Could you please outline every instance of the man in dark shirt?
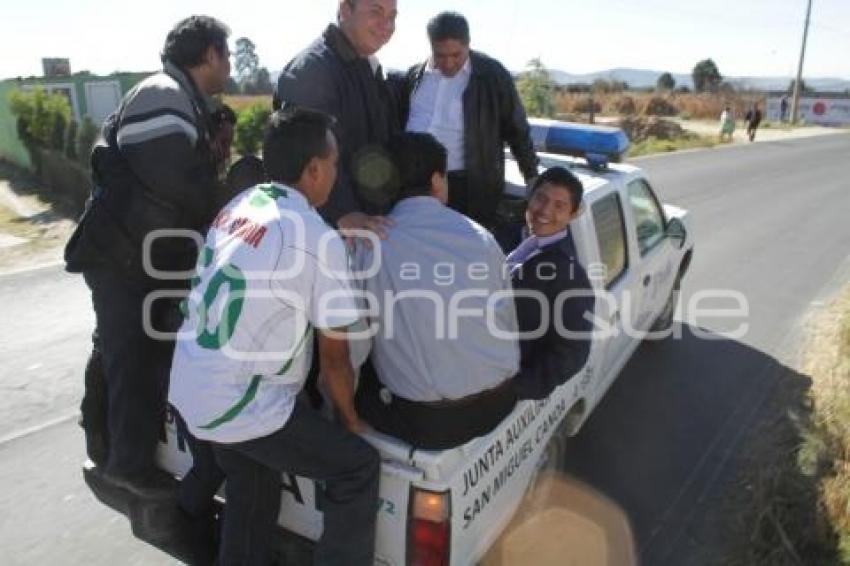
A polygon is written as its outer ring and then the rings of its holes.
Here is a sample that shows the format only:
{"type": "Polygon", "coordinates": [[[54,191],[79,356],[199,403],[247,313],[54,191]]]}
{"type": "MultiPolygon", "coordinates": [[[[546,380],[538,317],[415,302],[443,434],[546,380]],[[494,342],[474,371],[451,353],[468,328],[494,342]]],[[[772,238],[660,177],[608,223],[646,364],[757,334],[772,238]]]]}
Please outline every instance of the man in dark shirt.
{"type": "Polygon", "coordinates": [[[746,113],[745,120],[747,126],[747,134],[750,142],[753,142],[758,128],[762,119],[762,113],[759,108],[757,103],[746,113]]]}
{"type": "MultiPolygon", "coordinates": [[[[562,167],[553,167],[541,174],[534,182],[526,213],[527,237],[506,259],[515,290],[541,293],[545,300],[543,307],[549,310],[548,325],[540,338],[520,340],[521,354],[521,370],[512,382],[519,399],[542,399],[579,372],[587,362],[591,344],[592,316],[594,305],[593,292],[585,270],[578,260],[569,225],[580,211],[583,194],[581,182],[568,170],[562,167]]],[[[535,332],[543,322],[540,301],[521,294],[516,300],[518,324],[521,333],[535,332]]]]}
{"type": "Polygon", "coordinates": [[[279,79],[273,103],[274,107],[300,106],[322,111],[336,118],[340,152],[339,176],[328,203],[319,211],[326,220],[340,229],[368,229],[383,235],[388,222],[381,215],[387,211],[391,203],[386,187],[391,168],[379,149],[398,130],[397,115],[382,69],[374,54],[389,41],[395,31],[396,0],[340,0],[337,24],[330,24],[322,35],[286,65],[279,79]]]}

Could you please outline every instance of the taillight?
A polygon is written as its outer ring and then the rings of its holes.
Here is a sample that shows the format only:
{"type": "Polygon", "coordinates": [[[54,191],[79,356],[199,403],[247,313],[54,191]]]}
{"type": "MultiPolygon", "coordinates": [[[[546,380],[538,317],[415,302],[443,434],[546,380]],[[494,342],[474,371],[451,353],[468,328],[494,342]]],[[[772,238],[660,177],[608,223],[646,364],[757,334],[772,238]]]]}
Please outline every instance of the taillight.
{"type": "Polygon", "coordinates": [[[435,492],[419,489],[412,487],[411,492],[411,502],[409,510],[408,527],[408,566],[448,566],[449,562],[451,534],[450,529],[450,492],[435,492]]]}

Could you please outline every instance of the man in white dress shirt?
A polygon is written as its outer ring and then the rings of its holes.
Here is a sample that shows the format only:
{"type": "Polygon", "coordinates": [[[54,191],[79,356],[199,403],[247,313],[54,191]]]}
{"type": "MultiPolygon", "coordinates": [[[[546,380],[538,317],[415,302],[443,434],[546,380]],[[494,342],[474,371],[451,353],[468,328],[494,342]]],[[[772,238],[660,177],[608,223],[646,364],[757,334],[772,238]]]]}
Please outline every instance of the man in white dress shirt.
{"type": "Polygon", "coordinates": [[[491,229],[497,224],[496,211],[504,189],[504,145],[508,144],[528,183],[536,176],[538,161],[533,145],[525,112],[511,75],[499,62],[470,48],[469,24],[461,14],[443,11],[428,23],[428,34],[432,49],[431,58],[408,71],[401,88],[400,105],[407,131],[431,133],[448,151],[449,206],[491,229]]]}

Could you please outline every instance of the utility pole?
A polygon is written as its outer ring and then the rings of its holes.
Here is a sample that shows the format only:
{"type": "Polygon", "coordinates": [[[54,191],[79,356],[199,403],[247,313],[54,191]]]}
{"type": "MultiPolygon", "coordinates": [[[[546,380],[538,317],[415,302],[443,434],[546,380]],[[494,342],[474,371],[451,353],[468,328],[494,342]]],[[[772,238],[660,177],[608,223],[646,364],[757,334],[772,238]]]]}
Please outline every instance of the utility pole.
{"type": "Polygon", "coordinates": [[[801,52],[798,67],[796,78],[794,85],[792,103],[791,124],[797,124],[799,116],[799,106],[801,90],[802,74],[808,33],[812,6],[812,0],[808,0],[808,5],[804,29],[801,52]]]}

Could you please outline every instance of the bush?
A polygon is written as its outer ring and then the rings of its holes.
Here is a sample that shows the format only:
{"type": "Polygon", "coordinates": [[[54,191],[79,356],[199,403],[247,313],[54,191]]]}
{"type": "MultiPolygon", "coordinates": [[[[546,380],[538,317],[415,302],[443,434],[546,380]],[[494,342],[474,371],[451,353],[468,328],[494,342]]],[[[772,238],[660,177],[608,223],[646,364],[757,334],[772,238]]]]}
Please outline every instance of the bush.
{"type": "Polygon", "coordinates": [[[601,112],[601,106],[599,102],[592,98],[587,97],[576,100],[572,108],[572,112],[577,113],[587,114],[592,112],[597,113],[601,112]]]}
{"type": "Polygon", "coordinates": [[[87,167],[89,163],[91,150],[95,143],[99,135],[99,129],[90,118],[86,117],[82,123],[76,140],[77,148],[78,161],[87,167]]]}
{"type": "Polygon", "coordinates": [[[18,120],[17,128],[19,137],[27,144],[64,151],[65,147],[65,129],[71,118],[71,108],[66,98],[60,94],[49,94],[40,88],[36,88],[31,91],[13,91],[10,96],[11,110],[18,120]]]}
{"type": "Polygon", "coordinates": [[[647,102],[643,112],[645,115],[662,116],[675,116],[680,112],[675,105],[674,105],[664,97],[658,96],[652,96],[647,102]]]}
{"type": "Polygon", "coordinates": [[[258,151],[262,142],[271,112],[270,108],[265,104],[255,104],[237,112],[236,137],[234,145],[238,153],[242,155],[255,155],[258,151]]]}
{"type": "Polygon", "coordinates": [[[621,115],[631,115],[636,113],[637,109],[635,102],[633,97],[624,95],[616,99],[614,103],[614,107],[617,113],[621,115]]]}
{"type": "Polygon", "coordinates": [[[77,161],[78,155],[77,147],[78,129],[78,123],[72,119],[68,125],[64,149],[66,157],[73,161],[77,161]]]}

